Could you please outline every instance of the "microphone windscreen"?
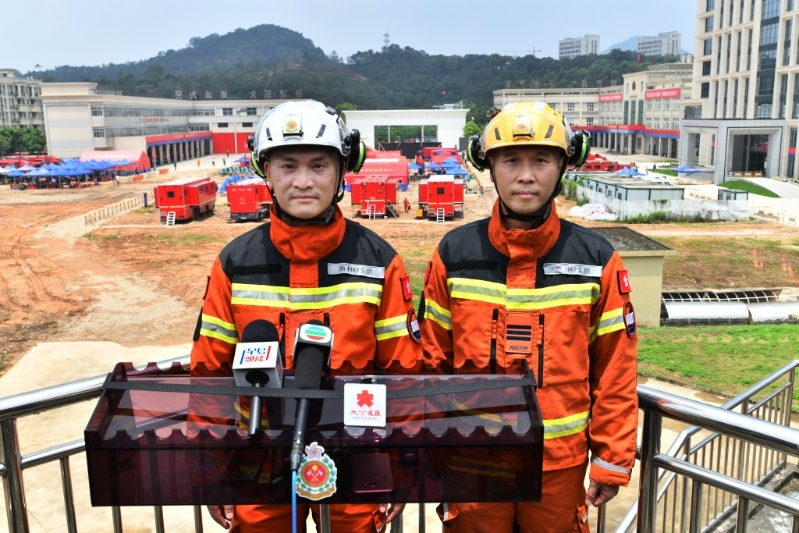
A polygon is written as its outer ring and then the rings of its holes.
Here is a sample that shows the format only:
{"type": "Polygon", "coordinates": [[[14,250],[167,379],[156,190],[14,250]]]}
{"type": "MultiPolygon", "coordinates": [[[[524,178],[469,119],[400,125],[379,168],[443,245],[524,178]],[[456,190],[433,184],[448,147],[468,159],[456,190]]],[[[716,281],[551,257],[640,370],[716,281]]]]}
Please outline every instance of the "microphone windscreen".
{"type": "Polygon", "coordinates": [[[323,351],[314,346],[305,344],[300,348],[295,359],[295,374],[294,383],[296,389],[319,389],[321,384],[321,378],[325,363],[326,357],[323,351]]]}
{"type": "Polygon", "coordinates": [[[278,342],[279,340],[278,332],[274,324],[268,321],[261,319],[257,319],[247,324],[242,332],[240,342],[244,343],[253,342],[278,342]]]}

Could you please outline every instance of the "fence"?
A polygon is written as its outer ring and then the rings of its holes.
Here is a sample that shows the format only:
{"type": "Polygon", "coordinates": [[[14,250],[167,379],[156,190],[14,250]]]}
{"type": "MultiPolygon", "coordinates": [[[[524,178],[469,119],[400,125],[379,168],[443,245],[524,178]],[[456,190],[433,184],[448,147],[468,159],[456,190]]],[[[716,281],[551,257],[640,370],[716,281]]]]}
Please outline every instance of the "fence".
{"type": "Polygon", "coordinates": [[[139,196],[133,197],[104,207],[100,209],[87,213],[84,217],[84,225],[92,225],[104,219],[127,212],[137,207],[144,205],[146,197],[146,205],[150,205],[151,198],[150,193],[146,192],[139,196]]]}

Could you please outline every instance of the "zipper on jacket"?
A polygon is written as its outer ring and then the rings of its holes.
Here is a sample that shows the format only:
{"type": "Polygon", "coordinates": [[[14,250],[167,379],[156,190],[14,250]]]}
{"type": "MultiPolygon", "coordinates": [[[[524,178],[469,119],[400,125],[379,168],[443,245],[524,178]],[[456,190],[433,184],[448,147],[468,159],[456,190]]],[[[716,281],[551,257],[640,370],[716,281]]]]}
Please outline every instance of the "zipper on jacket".
{"type": "Polygon", "coordinates": [[[496,371],[496,355],[497,333],[497,325],[498,319],[499,309],[495,308],[493,311],[492,318],[491,343],[490,346],[490,359],[489,363],[490,367],[490,373],[495,375],[496,371]]]}
{"type": "Polygon", "coordinates": [[[323,319],[325,326],[330,327],[330,315],[327,311],[326,313],[325,311],[323,319]]]}
{"type": "Polygon", "coordinates": [[[545,314],[539,314],[540,340],[538,348],[538,368],[539,378],[538,387],[541,388],[543,387],[544,367],[544,324],[545,314]]]}
{"type": "Polygon", "coordinates": [[[284,312],[281,312],[279,316],[280,336],[279,345],[280,343],[280,352],[283,366],[285,369],[287,364],[286,360],[285,339],[286,326],[285,328],[286,317],[284,312]]]}

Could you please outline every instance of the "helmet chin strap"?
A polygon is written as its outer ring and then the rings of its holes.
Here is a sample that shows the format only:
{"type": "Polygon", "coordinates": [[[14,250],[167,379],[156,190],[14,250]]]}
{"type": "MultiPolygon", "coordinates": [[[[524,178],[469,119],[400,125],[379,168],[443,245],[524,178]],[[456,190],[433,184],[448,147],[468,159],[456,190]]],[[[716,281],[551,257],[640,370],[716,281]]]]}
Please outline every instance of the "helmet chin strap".
{"type": "Polygon", "coordinates": [[[327,226],[331,223],[336,211],[336,205],[344,198],[343,173],[339,165],[338,173],[337,186],[334,191],[330,206],[326,210],[324,217],[321,214],[309,219],[304,219],[293,216],[281,209],[272,187],[270,187],[270,192],[275,209],[279,217],[291,225],[303,225],[314,224],[320,222],[327,226]]]}

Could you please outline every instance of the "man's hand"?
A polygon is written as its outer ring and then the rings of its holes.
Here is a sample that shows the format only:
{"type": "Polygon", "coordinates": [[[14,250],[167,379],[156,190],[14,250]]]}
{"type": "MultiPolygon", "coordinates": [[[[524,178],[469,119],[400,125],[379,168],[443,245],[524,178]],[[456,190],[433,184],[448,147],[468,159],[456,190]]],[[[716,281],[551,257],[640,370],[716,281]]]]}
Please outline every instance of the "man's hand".
{"type": "Polygon", "coordinates": [[[225,529],[230,529],[234,514],[234,505],[217,505],[215,506],[207,506],[210,514],[214,521],[220,525],[225,529]]]}
{"type": "Polygon", "coordinates": [[[378,529],[378,533],[384,530],[386,525],[392,521],[396,517],[400,515],[404,509],[405,505],[403,502],[399,504],[379,504],[378,508],[381,514],[386,514],[386,518],[382,525],[378,529]]]}
{"type": "Polygon", "coordinates": [[[604,485],[591,481],[586,493],[585,502],[587,506],[591,506],[598,507],[608,502],[618,494],[619,490],[619,486],[604,485]]]}

